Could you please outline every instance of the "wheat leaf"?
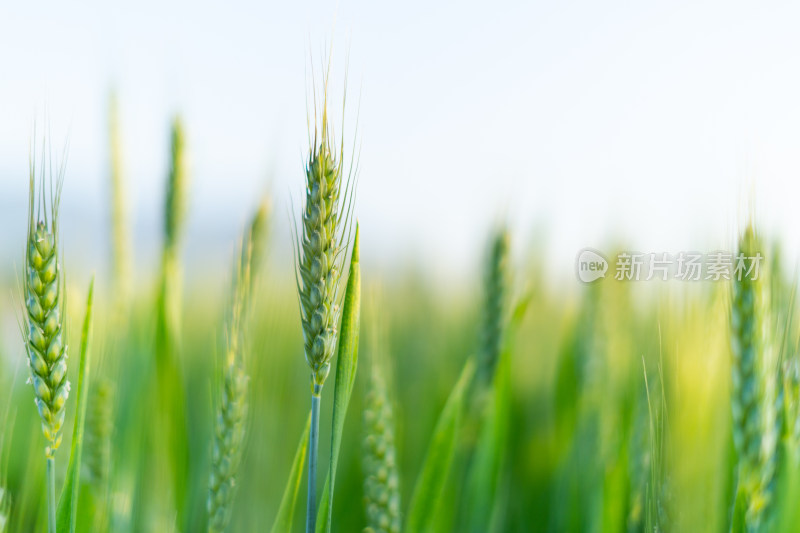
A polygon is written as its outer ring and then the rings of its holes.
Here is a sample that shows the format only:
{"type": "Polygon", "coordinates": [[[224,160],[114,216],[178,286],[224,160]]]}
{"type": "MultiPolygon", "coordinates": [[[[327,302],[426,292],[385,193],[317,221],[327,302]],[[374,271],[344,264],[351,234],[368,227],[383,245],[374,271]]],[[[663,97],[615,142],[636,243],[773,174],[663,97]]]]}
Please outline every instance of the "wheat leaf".
{"type": "Polygon", "coordinates": [[[457,436],[464,404],[464,396],[475,372],[475,362],[469,358],[441,413],[433,434],[422,469],[417,480],[408,512],[405,530],[408,533],[418,533],[429,530],[446,482],[454,458],[457,436]]]}
{"type": "Polygon", "coordinates": [[[515,336],[526,313],[531,297],[530,292],[526,292],[517,302],[509,320],[506,337],[500,355],[493,381],[492,391],[487,408],[483,414],[479,438],[468,483],[468,501],[469,531],[480,533],[491,531],[492,517],[501,505],[499,486],[504,462],[507,454],[506,445],[508,437],[511,402],[511,355],[515,336]]]}
{"type": "Polygon", "coordinates": [[[94,280],[93,278],[89,287],[86,309],[81,338],[79,372],[77,394],[77,410],[74,425],[68,469],[57,512],[57,533],[75,533],[76,523],[79,483],[83,442],[84,424],[87,407],[87,396],[88,377],[90,365],[89,352],[89,346],[91,335],[94,280]]]}
{"type": "Polygon", "coordinates": [[[356,224],[349,274],[344,304],[338,349],[336,370],[331,443],[330,466],[317,517],[317,533],[330,532],[335,476],[344,428],[345,417],[355,381],[358,359],[358,347],[360,320],[360,307],[361,277],[359,259],[359,230],[356,224]]]}
{"type": "Polygon", "coordinates": [[[292,531],[292,527],[297,497],[301,483],[308,447],[308,440],[311,420],[309,413],[303,433],[300,439],[281,501],[280,506],[270,533],[284,533],[292,531]]]}

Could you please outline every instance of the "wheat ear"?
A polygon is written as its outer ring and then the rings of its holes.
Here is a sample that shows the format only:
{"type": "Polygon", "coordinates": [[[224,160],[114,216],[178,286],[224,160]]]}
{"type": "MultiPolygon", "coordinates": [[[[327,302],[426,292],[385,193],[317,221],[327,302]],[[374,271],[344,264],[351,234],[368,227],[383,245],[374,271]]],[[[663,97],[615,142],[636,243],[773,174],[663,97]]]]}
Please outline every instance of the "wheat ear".
{"type": "Polygon", "coordinates": [[[115,93],[112,93],[109,102],[109,137],[110,161],[111,253],[113,281],[117,319],[122,320],[130,299],[131,290],[131,268],[130,264],[131,250],[123,166],[122,145],[120,131],[118,101],[115,93]]]}
{"type": "MultiPolygon", "coordinates": [[[[776,422],[776,387],[775,348],[769,306],[769,285],[764,280],[763,268],[758,279],[751,275],[734,276],[732,287],[731,324],[732,333],[731,340],[733,359],[732,370],[732,405],[734,442],[737,453],[738,480],[739,492],[745,503],[745,523],[749,531],[756,531],[761,525],[765,510],[771,498],[771,488],[774,472],[774,459],[777,433],[776,422]]],[[[738,252],[746,257],[754,257],[760,253],[760,244],[752,225],[748,225],[740,239],[738,252]]]]}
{"type": "Polygon", "coordinates": [[[65,339],[64,316],[63,312],[65,295],[64,280],[59,262],[58,213],[63,179],[63,168],[55,180],[51,176],[49,187],[45,187],[44,162],[37,188],[36,169],[32,158],[29,188],[29,214],[27,243],[25,257],[24,294],[27,329],[23,329],[30,372],[30,378],[35,394],[35,403],[42,421],[42,429],[47,442],[45,450],[48,474],[48,520],[50,532],[55,532],[55,453],[61,443],[66,403],[71,385],[67,379],[67,345],[65,339]]]}
{"type": "Polygon", "coordinates": [[[506,314],[509,278],[508,270],[509,242],[509,234],[507,229],[502,227],[492,237],[489,249],[485,274],[484,288],[484,297],[482,309],[482,320],[480,340],[478,378],[483,385],[487,385],[491,383],[502,347],[506,314]]]}
{"type": "Polygon", "coordinates": [[[90,390],[90,399],[87,412],[85,440],[84,444],[86,452],[83,457],[88,481],[91,485],[100,490],[104,489],[109,481],[109,474],[111,459],[111,437],[113,429],[112,411],[113,401],[113,391],[111,383],[108,379],[100,378],[90,390]]]}
{"type": "Polygon", "coordinates": [[[208,528],[209,533],[223,532],[228,525],[236,489],[236,479],[244,446],[248,406],[247,396],[249,379],[244,366],[244,348],[243,331],[248,309],[249,292],[251,288],[252,240],[257,232],[253,231],[251,223],[238,263],[234,269],[234,284],[232,301],[226,328],[226,353],[221,391],[218,406],[212,455],[212,464],[207,502],[207,510],[209,515],[208,528]]]}
{"type": "Polygon", "coordinates": [[[401,529],[399,475],[397,466],[394,433],[394,417],[384,378],[377,358],[373,357],[372,369],[363,417],[365,430],[363,467],[364,471],[364,500],[368,531],[372,532],[399,533],[401,529]]]}
{"type": "Polygon", "coordinates": [[[224,531],[228,524],[236,487],[236,481],[245,435],[245,423],[247,415],[247,399],[248,377],[241,367],[234,363],[228,362],[224,371],[222,391],[215,430],[212,460],[212,470],[209,481],[209,492],[207,502],[207,510],[209,514],[208,531],[215,533],[224,531]]]}
{"type": "Polygon", "coordinates": [[[252,295],[256,289],[255,285],[258,278],[258,274],[264,261],[265,251],[269,229],[269,219],[271,211],[271,204],[269,198],[264,197],[255,213],[251,218],[247,232],[246,242],[249,242],[249,247],[242,250],[242,254],[249,254],[248,262],[250,266],[250,286],[248,290],[248,294],[252,295]]]}

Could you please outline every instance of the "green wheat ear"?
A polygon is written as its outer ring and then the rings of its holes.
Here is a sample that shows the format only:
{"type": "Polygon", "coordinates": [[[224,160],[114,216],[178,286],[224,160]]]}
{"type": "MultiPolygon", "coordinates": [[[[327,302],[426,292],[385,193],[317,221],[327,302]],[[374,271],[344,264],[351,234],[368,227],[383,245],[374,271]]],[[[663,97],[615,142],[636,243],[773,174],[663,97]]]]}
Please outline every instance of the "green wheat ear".
{"type": "Polygon", "coordinates": [[[86,425],[84,447],[85,452],[82,457],[87,481],[98,494],[104,494],[108,487],[110,480],[109,474],[111,461],[111,440],[113,429],[113,411],[114,393],[112,383],[106,378],[99,378],[89,390],[90,398],[86,418],[86,425]]]}
{"type": "MultiPolygon", "coordinates": [[[[733,436],[738,460],[738,476],[739,492],[744,501],[746,526],[751,530],[758,529],[764,517],[764,512],[771,500],[771,488],[775,466],[774,462],[777,434],[776,411],[776,370],[774,333],[770,310],[769,285],[764,279],[766,269],[760,269],[758,280],[749,275],[734,276],[731,305],[732,389],[733,436]]],[[[740,239],[738,251],[746,257],[753,257],[761,252],[761,244],[752,226],[748,225],[740,239]]]]}
{"type": "Polygon", "coordinates": [[[264,238],[260,229],[253,229],[257,225],[266,223],[261,217],[266,215],[259,210],[246,235],[238,263],[234,269],[233,297],[226,327],[226,355],[216,421],[212,457],[212,464],[207,501],[208,531],[214,533],[225,531],[229,523],[236,490],[236,480],[243,453],[247,430],[248,394],[249,377],[245,370],[245,360],[244,331],[249,309],[249,302],[253,276],[251,270],[256,266],[253,260],[253,238],[264,238]]]}
{"type": "Polygon", "coordinates": [[[390,390],[391,378],[387,331],[379,310],[384,308],[382,296],[371,300],[369,317],[371,323],[368,354],[371,368],[364,400],[363,419],[362,469],[363,473],[364,506],[366,521],[366,532],[400,533],[402,527],[400,479],[395,442],[395,419],[393,409],[392,395],[390,390]]]}
{"type": "Polygon", "coordinates": [[[35,395],[35,402],[42,421],[42,429],[48,444],[44,453],[48,459],[52,459],[62,440],[61,430],[64,422],[66,401],[70,390],[70,384],[67,378],[67,345],[65,339],[63,306],[64,296],[64,280],[59,262],[58,213],[62,181],[60,177],[45,191],[44,177],[38,181],[38,190],[33,163],[30,176],[28,233],[25,260],[24,292],[27,323],[27,329],[24,333],[31,379],[35,395]]]}
{"type": "Polygon", "coordinates": [[[246,240],[250,242],[249,251],[245,247],[242,251],[243,254],[249,254],[250,276],[250,283],[249,292],[252,295],[259,272],[264,260],[267,238],[269,231],[269,219],[271,211],[271,204],[268,197],[264,197],[255,213],[252,217],[248,228],[246,240]]]}
{"type": "Polygon", "coordinates": [[[180,307],[182,280],[180,265],[180,248],[184,231],[188,190],[187,154],[185,149],[184,130],[180,118],[176,117],[173,122],[171,132],[171,160],[168,178],[164,218],[164,241],[162,253],[162,270],[159,294],[156,341],[159,360],[176,357],[174,353],[177,347],[180,324],[180,307]]]}
{"type": "Polygon", "coordinates": [[[321,131],[315,132],[306,169],[305,199],[302,220],[302,234],[298,236],[299,276],[298,285],[305,356],[311,371],[312,384],[315,390],[321,389],[330,371],[330,362],[337,345],[337,328],[340,312],[340,284],[347,246],[345,231],[349,230],[354,187],[351,179],[347,179],[342,191],[343,171],[343,154],[340,147],[337,154],[335,142],[329,133],[327,113],[323,108],[321,131]]]}
{"type": "MultiPolygon", "coordinates": [[[[185,378],[180,357],[181,347],[181,324],[182,276],[180,255],[184,233],[189,182],[188,163],[184,128],[180,118],[176,116],[172,123],[170,137],[170,159],[164,215],[164,238],[156,306],[155,351],[155,394],[151,397],[160,407],[154,414],[161,420],[157,425],[163,429],[153,442],[163,451],[163,470],[170,480],[158,489],[173,495],[173,508],[177,511],[177,522],[187,529],[191,528],[184,523],[188,516],[185,503],[190,472],[186,451],[188,436],[185,396],[185,378]]],[[[154,498],[157,491],[142,494],[145,500],[154,498]]],[[[165,500],[162,492],[158,500],[165,500]]],[[[156,457],[153,461],[158,462],[162,457],[156,457]]]]}
{"type": "Polygon", "coordinates": [[[240,365],[228,361],[224,373],[222,392],[215,430],[207,509],[209,516],[208,532],[223,532],[230,520],[230,515],[236,488],[236,478],[244,444],[248,404],[247,401],[248,377],[240,365]]]}
{"type": "Polygon", "coordinates": [[[478,378],[483,386],[487,386],[492,380],[502,347],[505,327],[507,306],[509,278],[509,259],[510,237],[507,229],[502,227],[493,236],[490,244],[484,282],[485,291],[482,309],[482,319],[480,339],[478,378]]]}
{"type": "Polygon", "coordinates": [[[384,378],[376,357],[373,357],[372,373],[370,378],[363,417],[365,430],[363,467],[364,471],[364,499],[367,524],[370,531],[396,533],[401,532],[399,477],[394,436],[394,417],[384,378]]]}
{"type": "Polygon", "coordinates": [[[43,156],[37,188],[36,165],[31,156],[29,183],[29,211],[23,283],[23,291],[25,303],[24,322],[21,328],[26,347],[28,365],[30,373],[29,382],[34,388],[34,400],[41,419],[42,429],[47,443],[45,450],[47,469],[47,486],[48,532],[54,533],[56,529],[55,454],[61,443],[66,403],[71,385],[67,379],[67,349],[64,313],[65,288],[64,279],[59,262],[58,217],[63,178],[63,166],[54,179],[52,173],[45,186],[45,162],[43,156]]]}
{"type": "Polygon", "coordinates": [[[113,285],[116,294],[115,299],[116,310],[121,319],[129,303],[131,292],[131,249],[125,186],[122,145],[120,130],[119,109],[116,93],[112,93],[109,100],[108,118],[110,161],[111,253],[113,285]]]}
{"type": "MultiPolygon", "coordinates": [[[[317,530],[316,480],[321,392],[330,371],[331,360],[337,348],[338,330],[343,296],[340,292],[342,273],[346,266],[346,257],[349,245],[356,170],[351,159],[349,174],[345,180],[342,142],[337,149],[335,138],[330,134],[327,111],[327,81],[326,77],[322,103],[321,125],[315,121],[313,139],[309,133],[310,144],[308,161],[305,168],[305,191],[301,229],[295,228],[294,240],[297,263],[296,278],[306,361],[310,369],[312,409],[309,439],[309,463],[306,532],[311,533],[317,530]]],[[[357,228],[353,257],[357,257],[357,228]]],[[[329,483],[332,490],[334,479],[329,483]]]]}
{"type": "Polygon", "coordinates": [[[185,146],[185,137],[183,123],[180,117],[175,117],[172,125],[171,136],[171,165],[168,180],[168,185],[165,208],[165,248],[168,253],[177,253],[177,244],[182,236],[184,227],[183,223],[186,215],[188,191],[188,164],[185,146]]]}

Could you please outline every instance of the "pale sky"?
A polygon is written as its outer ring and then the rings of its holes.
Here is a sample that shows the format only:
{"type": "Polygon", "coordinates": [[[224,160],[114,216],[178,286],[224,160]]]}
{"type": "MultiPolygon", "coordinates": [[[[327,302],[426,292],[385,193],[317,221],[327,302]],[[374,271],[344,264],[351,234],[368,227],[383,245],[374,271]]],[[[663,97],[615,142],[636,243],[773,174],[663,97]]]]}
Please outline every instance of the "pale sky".
{"type": "Polygon", "coordinates": [[[119,96],[130,201],[140,259],[148,265],[158,248],[170,116],[180,111],[187,126],[193,173],[187,254],[214,251],[203,267],[227,265],[231,243],[262,190],[272,190],[277,218],[275,256],[290,257],[287,214],[291,192],[297,202],[302,187],[311,58],[317,70],[333,42],[332,93],[338,119],[346,61],[349,65],[347,147],[352,147],[355,112],[360,109],[361,172],[357,208],[367,260],[381,268],[418,262],[446,275],[470,272],[479,259],[488,227],[504,215],[513,225],[519,257],[542,253],[531,248],[535,227],[544,224],[551,268],[570,273],[576,252],[586,246],[601,248],[612,237],[623,238],[638,250],[661,252],[718,248],[729,244],[745,199],[754,189],[758,213],[765,227],[781,233],[792,255],[800,242],[800,7],[731,2],[616,3],[612,2],[463,2],[435,5],[427,1],[379,2],[338,0],[334,2],[7,2],[0,5],[0,263],[0,270],[16,265],[24,233],[28,147],[34,120],[45,112],[55,145],[70,141],[62,224],[69,257],[103,263],[106,255],[107,101],[112,86],[119,96]]]}

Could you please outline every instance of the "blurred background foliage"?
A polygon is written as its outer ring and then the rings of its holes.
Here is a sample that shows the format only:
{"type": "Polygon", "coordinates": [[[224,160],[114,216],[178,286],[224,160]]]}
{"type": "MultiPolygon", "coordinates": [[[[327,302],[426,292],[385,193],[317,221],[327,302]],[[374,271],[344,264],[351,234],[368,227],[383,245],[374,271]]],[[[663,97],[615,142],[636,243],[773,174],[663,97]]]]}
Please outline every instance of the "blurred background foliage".
{"type": "MultiPolygon", "coordinates": [[[[730,425],[727,287],[724,283],[699,284],[680,290],[665,287],[646,297],[634,297],[638,285],[609,280],[572,290],[547,282],[538,264],[515,267],[511,294],[518,299],[528,286],[532,298],[512,349],[509,454],[501,486],[503,506],[501,531],[653,531],[727,531],[733,486],[730,425]]],[[[376,329],[363,326],[361,342],[362,363],[346,424],[334,506],[334,530],[355,532],[364,526],[361,455],[363,397],[372,359],[380,356],[388,365],[395,415],[402,502],[408,502],[437,418],[465,360],[479,349],[482,281],[459,289],[441,287],[416,272],[380,278],[366,271],[364,324],[379,320],[383,325],[380,343],[370,339],[376,329]]],[[[251,394],[250,428],[233,516],[232,531],[258,531],[273,521],[307,412],[308,371],[304,362],[294,283],[266,267],[255,290],[253,315],[247,336],[251,394]]],[[[169,482],[163,469],[148,467],[168,458],[143,440],[164,430],[148,396],[154,373],[156,287],[138,287],[130,309],[121,319],[114,311],[114,292],[107,286],[97,292],[92,386],[102,382],[110,385],[113,423],[110,457],[110,523],[113,531],[170,530],[170,506],[151,501],[146,495],[161,494],[169,482]]],[[[185,388],[190,482],[187,489],[193,531],[203,527],[214,415],[213,404],[222,348],[220,333],[228,281],[221,278],[195,281],[186,287],[181,307],[180,356],[185,388]]],[[[41,430],[28,387],[21,341],[6,327],[2,356],[3,408],[13,413],[4,429],[2,476],[11,505],[10,532],[42,529],[44,469],[41,430]]],[[[460,453],[446,489],[441,513],[453,513],[443,524],[458,519],[461,485],[454,482],[465,471],[466,453],[460,453]]],[[[76,339],[83,288],[68,283],[71,339],[76,339]]],[[[459,451],[475,446],[476,431],[466,422],[459,431],[459,451]]],[[[19,312],[13,298],[3,298],[0,314],[7,323],[19,312]]],[[[3,285],[2,294],[17,294],[11,275],[3,285]]],[[[323,421],[330,419],[331,401],[323,402],[323,421]]],[[[330,426],[323,422],[321,442],[328,442],[330,426]]],[[[58,477],[63,477],[67,460],[59,462],[58,477]]],[[[321,453],[321,469],[326,469],[327,455],[321,453]]],[[[71,428],[72,407],[65,427],[71,428]]]]}
{"type": "MultiPolygon", "coordinates": [[[[455,459],[434,517],[435,531],[462,531],[477,503],[492,510],[491,530],[516,532],[729,531],[733,517],[736,461],[731,434],[729,315],[728,283],[618,282],[611,276],[587,286],[567,275],[549,275],[541,242],[522,245],[512,237],[502,302],[496,307],[507,334],[499,345],[508,350],[497,371],[502,378],[507,432],[496,449],[500,473],[485,502],[469,485],[482,436],[480,378],[468,389],[464,416],[457,428],[455,459]]],[[[225,341],[223,326],[232,282],[228,276],[192,276],[198,257],[186,258],[174,240],[174,221],[167,224],[167,246],[161,272],[140,273],[135,285],[122,264],[110,271],[123,279],[100,279],[95,294],[95,319],[84,484],[101,478],[104,489],[92,497],[101,502],[102,513],[79,524],[78,531],[205,531],[206,501],[217,396],[225,341]],[[101,450],[91,435],[110,434],[110,446],[101,450]],[[166,374],[160,362],[165,354],[172,358],[166,374]],[[158,328],[169,320],[169,339],[158,328]],[[176,429],[185,425],[186,434],[175,437],[176,429]]],[[[394,412],[400,491],[405,513],[440,414],[467,360],[487,350],[486,315],[497,273],[480,273],[462,283],[446,283],[418,268],[373,271],[364,267],[361,362],[345,426],[333,511],[333,531],[360,531],[365,525],[363,456],[365,395],[372,364],[381,361],[394,412]]],[[[232,517],[231,531],[262,531],[274,520],[309,408],[307,367],[304,358],[296,290],[292,274],[268,259],[258,269],[245,337],[250,385],[249,429],[232,517]]],[[[21,311],[13,260],[0,268],[0,361],[4,420],[0,458],[0,514],[7,509],[8,531],[41,531],[45,526],[43,439],[27,378],[23,343],[16,327],[21,311]]],[[[777,530],[791,531],[798,485],[796,444],[785,438],[769,521],[777,530]]],[[[776,245],[766,254],[775,309],[785,324],[786,363],[797,364],[792,278],[783,271],[776,245]]],[[[69,345],[77,345],[86,272],[66,266],[69,345]]],[[[323,391],[320,472],[327,469],[333,387],[323,391]]],[[[127,236],[115,226],[97,247],[115,258],[122,252],[140,270],[134,249],[116,244],[127,236]]],[[[287,257],[268,220],[262,247],[267,258],[287,257]]],[[[486,264],[472,266],[479,273],[490,263],[493,234],[475,236],[487,253],[486,264]]],[[[64,439],[70,443],[75,400],[70,397],[64,439]]],[[[62,454],[57,473],[59,487],[66,473],[66,454],[62,454]]],[[[108,211],[122,212],[125,196],[116,196],[108,211]]],[[[156,199],[169,219],[175,201],[156,199]]],[[[73,359],[68,375],[75,384],[78,368],[73,359]]],[[[181,161],[179,150],[173,134],[173,161],[181,161]]],[[[295,513],[295,531],[303,530],[299,512],[295,513]]],[[[296,509],[305,507],[305,494],[301,490],[296,509]]],[[[114,168],[112,184],[123,178],[114,168]]],[[[174,162],[169,176],[180,175],[174,162]]]]}

